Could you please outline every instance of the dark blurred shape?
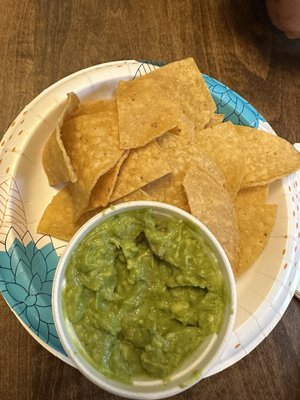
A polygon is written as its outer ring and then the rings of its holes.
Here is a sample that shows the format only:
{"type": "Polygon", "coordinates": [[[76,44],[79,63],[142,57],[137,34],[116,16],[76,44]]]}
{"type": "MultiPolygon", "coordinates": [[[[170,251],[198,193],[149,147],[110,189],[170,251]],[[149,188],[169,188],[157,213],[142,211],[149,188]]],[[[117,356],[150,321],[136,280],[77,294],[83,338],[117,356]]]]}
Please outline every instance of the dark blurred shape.
{"type": "Polygon", "coordinates": [[[274,26],[285,33],[288,38],[293,39],[300,39],[300,0],[266,0],[266,5],[267,11],[272,22],[274,26]]]}

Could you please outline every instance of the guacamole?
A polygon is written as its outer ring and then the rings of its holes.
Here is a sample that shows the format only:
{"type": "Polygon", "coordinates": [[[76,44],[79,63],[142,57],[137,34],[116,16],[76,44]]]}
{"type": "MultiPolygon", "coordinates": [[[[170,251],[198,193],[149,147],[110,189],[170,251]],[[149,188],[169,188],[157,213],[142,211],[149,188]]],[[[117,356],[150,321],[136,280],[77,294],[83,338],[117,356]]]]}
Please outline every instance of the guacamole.
{"type": "Polygon", "coordinates": [[[226,301],[223,278],[215,256],[201,237],[197,236],[192,226],[180,219],[159,216],[148,210],[136,210],[122,213],[109,218],[91,230],[72,254],[66,272],[66,284],[63,294],[63,309],[84,349],[85,355],[101,373],[118,380],[129,381],[136,377],[145,376],[164,379],[174,371],[201,343],[209,335],[218,331],[223,321],[226,301]]]}

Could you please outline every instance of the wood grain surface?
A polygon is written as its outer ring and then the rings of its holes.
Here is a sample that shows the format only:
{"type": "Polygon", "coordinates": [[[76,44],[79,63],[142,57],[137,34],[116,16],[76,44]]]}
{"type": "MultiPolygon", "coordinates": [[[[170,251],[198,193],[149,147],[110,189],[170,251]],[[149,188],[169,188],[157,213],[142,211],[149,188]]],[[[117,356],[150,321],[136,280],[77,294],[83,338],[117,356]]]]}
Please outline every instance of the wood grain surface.
{"type": "MultiPolygon", "coordinates": [[[[277,133],[293,142],[300,141],[300,41],[289,40],[272,26],[266,14],[263,0],[97,0],[0,0],[0,130],[3,135],[11,122],[27,103],[44,89],[64,76],[86,67],[107,61],[126,59],[142,59],[171,61],[189,56],[193,56],[202,71],[220,80],[246,98],[271,124],[277,133]]],[[[255,400],[276,399],[300,399],[300,302],[293,299],[282,319],[268,337],[253,351],[238,363],[219,374],[204,380],[175,399],[251,399],[255,400]]],[[[88,381],[77,371],[50,354],[27,333],[1,298],[0,305],[0,400],[10,400],[47,399],[51,400],[74,399],[117,399],[117,397],[103,391],[88,381]]]]}

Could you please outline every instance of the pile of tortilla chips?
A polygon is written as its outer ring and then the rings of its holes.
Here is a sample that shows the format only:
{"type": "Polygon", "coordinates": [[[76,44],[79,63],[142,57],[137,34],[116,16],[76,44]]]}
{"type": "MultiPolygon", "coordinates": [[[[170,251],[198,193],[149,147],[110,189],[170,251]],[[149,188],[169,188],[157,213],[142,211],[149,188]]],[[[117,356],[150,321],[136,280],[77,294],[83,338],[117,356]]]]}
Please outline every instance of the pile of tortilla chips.
{"type": "Polygon", "coordinates": [[[134,80],[120,82],[112,99],[81,104],[74,93],[69,94],[55,130],[49,139],[43,151],[43,163],[50,185],[65,183],[64,188],[59,191],[45,210],[38,227],[38,231],[68,241],[81,225],[98,212],[109,205],[132,200],[156,200],[172,204],[192,213],[210,228],[224,248],[236,275],[247,269],[262,252],[267,243],[276,218],[276,205],[268,204],[268,184],[300,168],[300,155],[291,144],[279,137],[247,127],[235,126],[229,122],[223,122],[223,117],[215,113],[215,104],[193,59],[189,58],[165,66],[134,80]]]}

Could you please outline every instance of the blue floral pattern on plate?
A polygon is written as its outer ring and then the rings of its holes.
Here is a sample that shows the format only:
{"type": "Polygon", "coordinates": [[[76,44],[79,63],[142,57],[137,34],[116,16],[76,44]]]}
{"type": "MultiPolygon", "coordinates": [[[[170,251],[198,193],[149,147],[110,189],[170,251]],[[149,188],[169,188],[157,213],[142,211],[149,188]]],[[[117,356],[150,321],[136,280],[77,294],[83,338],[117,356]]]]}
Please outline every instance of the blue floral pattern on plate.
{"type": "Polygon", "coordinates": [[[217,109],[217,113],[224,114],[224,120],[226,121],[230,120],[233,124],[240,125],[250,126],[257,129],[260,120],[265,122],[265,119],[256,111],[254,107],[249,104],[246,100],[223,84],[215,79],[203,74],[205,81],[212,96],[216,104],[217,109]]]}
{"type": "MultiPolygon", "coordinates": [[[[0,290],[9,305],[30,330],[34,333],[44,342],[57,351],[64,355],[65,353],[60,342],[54,325],[51,304],[51,296],[54,273],[59,260],[57,252],[50,237],[41,236],[36,242],[26,227],[22,222],[11,227],[6,234],[4,242],[0,240],[0,290]]],[[[236,124],[258,127],[260,121],[266,121],[247,101],[220,82],[204,74],[202,74],[216,104],[217,112],[223,114],[225,120],[229,120],[236,124]]],[[[26,221],[25,214],[20,194],[15,181],[12,177],[12,185],[8,191],[6,181],[0,185],[0,189],[4,188],[4,195],[6,200],[10,199],[19,211],[15,214],[22,213],[21,220],[26,221]]],[[[163,62],[143,61],[138,66],[132,78],[151,71],[164,64],[163,62]]],[[[5,215],[5,210],[0,210],[5,215]]]]}
{"type": "Polygon", "coordinates": [[[7,235],[7,239],[12,230],[15,238],[8,249],[5,242],[5,250],[0,252],[0,289],[5,299],[10,306],[18,315],[25,324],[40,338],[46,343],[50,344],[55,350],[65,354],[57,334],[52,316],[51,299],[52,286],[54,274],[59,258],[53,245],[51,238],[49,236],[49,243],[38,249],[38,243],[35,243],[28,230],[22,239],[15,229],[11,228],[7,235]]]}

